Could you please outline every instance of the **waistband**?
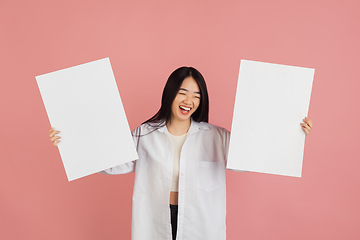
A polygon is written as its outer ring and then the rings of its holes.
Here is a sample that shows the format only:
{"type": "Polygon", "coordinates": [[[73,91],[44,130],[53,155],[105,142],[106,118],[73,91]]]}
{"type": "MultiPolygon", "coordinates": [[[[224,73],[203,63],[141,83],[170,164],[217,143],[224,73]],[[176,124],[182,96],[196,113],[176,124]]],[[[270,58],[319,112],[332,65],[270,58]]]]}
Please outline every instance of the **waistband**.
{"type": "Polygon", "coordinates": [[[170,209],[173,210],[178,210],[178,205],[174,205],[170,204],[170,209]]]}

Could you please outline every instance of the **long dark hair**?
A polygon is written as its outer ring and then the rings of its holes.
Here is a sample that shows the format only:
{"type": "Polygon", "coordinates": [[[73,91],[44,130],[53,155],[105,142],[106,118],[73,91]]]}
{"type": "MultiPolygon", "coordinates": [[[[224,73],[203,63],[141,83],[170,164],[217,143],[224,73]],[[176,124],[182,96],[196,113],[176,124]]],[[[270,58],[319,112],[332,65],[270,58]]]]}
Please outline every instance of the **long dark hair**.
{"type": "Polygon", "coordinates": [[[200,102],[199,106],[195,112],[191,116],[194,121],[199,122],[208,122],[209,102],[208,94],[206,84],[204,79],[202,75],[199,71],[192,67],[184,67],[179,68],[172,72],[167,81],[163,91],[162,97],[161,106],[157,113],[152,117],[144,122],[142,123],[151,123],[158,124],[158,128],[162,126],[168,121],[170,121],[172,108],[172,104],[185,78],[192,77],[196,82],[200,90],[200,102]]]}
{"type": "Polygon", "coordinates": [[[208,122],[209,102],[208,94],[206,85],[205,81],[203,77],[199,71],[192,67],[180,67],[173,72],[169,77],[164,88],[162,96],[161,106],[157,113],[152,117],[141,124],[149,124],[155,128],[151,131],[142,135],[141,132],[141,128],[137,128],[133,135],[137,137],[137,149],[139,148],[140,138],[145,135],[149,134],[161,127],[165,125],[167,121],[170,121],[172,109],[172,104],[181,86],[184,79],[191,76],[197,83],[199,87],[200,91],[200,102],[199,106],[195,112],[191,116],[194,121],[199,122],[208,122]]]}

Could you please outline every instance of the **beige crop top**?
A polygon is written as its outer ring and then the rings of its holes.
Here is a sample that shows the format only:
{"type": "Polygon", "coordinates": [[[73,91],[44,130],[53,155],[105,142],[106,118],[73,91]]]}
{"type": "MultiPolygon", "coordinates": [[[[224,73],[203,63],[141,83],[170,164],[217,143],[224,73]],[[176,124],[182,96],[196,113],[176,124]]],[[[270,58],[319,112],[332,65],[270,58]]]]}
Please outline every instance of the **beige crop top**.
{"type": "Polygon", "coordinates": [[[171,192],[178,192],[179,172],[180,156],[182,147],[185,141],[186,137],[187,134],[180,136],[176,136],[169,134],[172,143],[173,157],[173,171],[171,188],[171,192]]]}

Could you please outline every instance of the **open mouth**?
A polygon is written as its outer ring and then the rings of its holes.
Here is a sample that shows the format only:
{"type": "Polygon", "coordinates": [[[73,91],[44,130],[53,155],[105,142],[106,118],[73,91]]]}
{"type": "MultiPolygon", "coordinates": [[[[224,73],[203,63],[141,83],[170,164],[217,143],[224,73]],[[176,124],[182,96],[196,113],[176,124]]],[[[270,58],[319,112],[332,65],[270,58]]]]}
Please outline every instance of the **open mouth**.
{"type": "Polygon", "coordinates": [[[188,114],[191,109],[190,107],[180,106],[179,105],[180,111],[184,114],[188,114]]]}

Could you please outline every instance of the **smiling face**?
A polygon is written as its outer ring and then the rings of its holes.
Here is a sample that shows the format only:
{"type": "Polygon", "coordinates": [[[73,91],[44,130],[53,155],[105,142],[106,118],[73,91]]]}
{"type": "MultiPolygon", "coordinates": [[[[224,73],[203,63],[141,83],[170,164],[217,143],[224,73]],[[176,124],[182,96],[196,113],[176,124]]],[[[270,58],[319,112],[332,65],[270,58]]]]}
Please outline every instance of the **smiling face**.
{"type": "Polygon", "coordinates": [[[171,119],[172,122],[181,121],[189,121],[192,114],[196,111],[200,104],[200,97],[201,99],[200,91],[198,85],[192,76],[185,78],[172,104],[172,108],[171,119]]]}

